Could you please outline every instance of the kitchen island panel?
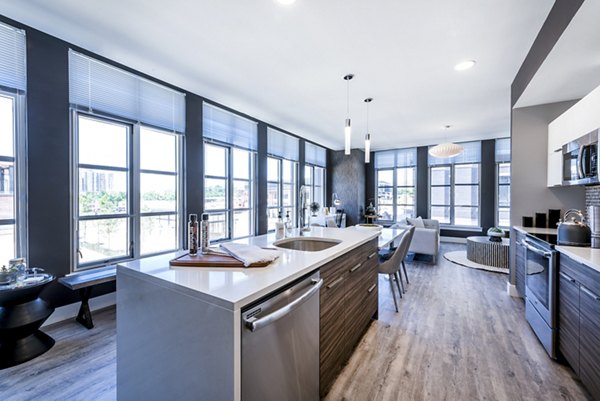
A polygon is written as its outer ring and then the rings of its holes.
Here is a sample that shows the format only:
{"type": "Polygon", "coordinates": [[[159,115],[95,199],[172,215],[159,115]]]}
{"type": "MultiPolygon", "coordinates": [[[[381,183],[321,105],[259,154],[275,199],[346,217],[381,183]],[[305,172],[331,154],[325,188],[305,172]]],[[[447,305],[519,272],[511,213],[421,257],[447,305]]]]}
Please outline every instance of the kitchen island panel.
{"type": "Polygon", "coordinates": [[[117,398],[121,401],[136,400],[155,401],[170,400],[240,400],[239,379],[239,314],[207,302],[181,291],[176,291],[131,274],[125,269],[119,268],[117,272],[117,398]]]}

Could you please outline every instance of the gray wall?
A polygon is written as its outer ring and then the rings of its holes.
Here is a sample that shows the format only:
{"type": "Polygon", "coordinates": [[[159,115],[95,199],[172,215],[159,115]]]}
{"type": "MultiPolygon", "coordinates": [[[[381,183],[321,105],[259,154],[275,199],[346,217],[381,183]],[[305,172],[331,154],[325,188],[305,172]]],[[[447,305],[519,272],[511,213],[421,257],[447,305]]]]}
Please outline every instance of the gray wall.
{"type": "MultiPolygon", "coordinates": [[[[568,209],[573,208],[583,209],[586,201],[584,187],[547,187],[547,156],[548,124],[573,105],[576,101],[563,102],[520,108],[512,109],[511,129],[511,225],[522,225],[522,216],[534,216],[536,212],[546,212],[550,209],[562,209],[563,213],[568,209]]],[[[510,283],[515,284],[515,249],[514,238],[511,238],[510,255],[510,283]]]]}
{"type": "MultiPolygon", "coordinates": [[[[350,155],[345,155],[343,151],[332,151],[330,163],[332,187],[332,193],[337,193],[339,199],[343,202],[342,207],[346,213],[346,222],[348,226],[356,224],[362,221],[365,204],[368,199],[365,199],[366,187],[366,169],[364,159],[364,151],[357,149],[353,149],[350,155]]],[[[327,199],[327,203],[330,204],[330,199],[327,199]]]]}
{"type": "Polygon", "coordinates": [[[569,101],[514,109],[512,115],[511,136],[512,140],[511,149],[512,153],[511,176],[511,225],[521,225],[522,216],[534,216],[535,212],[545,212],[549,209],[560,209],[564,211],[571,208],[583,209],[585,205],[585,187],[547,187],[547,152],[548,124],[573,105],[577,101],[569,101]]]}

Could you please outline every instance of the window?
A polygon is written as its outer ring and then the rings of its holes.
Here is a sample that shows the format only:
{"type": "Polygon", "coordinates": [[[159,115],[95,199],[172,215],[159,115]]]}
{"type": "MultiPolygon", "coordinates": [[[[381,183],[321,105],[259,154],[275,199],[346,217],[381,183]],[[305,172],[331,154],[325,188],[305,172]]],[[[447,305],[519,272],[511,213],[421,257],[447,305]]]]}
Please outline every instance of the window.
{"type": "Polygon", "coordinates": [[[478,227],[480,223],[480,211],[479,207],[480,197],[480,191],[479,187],[480,173],[481,143],[477,142],[462,143],[465,151],[460,155],[450,159],[435,158],[429,155],[430,177],[430,215],[432,219],[439,220],[441,224],[463,227],[478,227]]]}
{"type": "Polygon", "coordinates": [[[169,132],[76,111],[75,138],[77,145],[76,157],[77,163],[77,248],[79,268],[109,263],[116,260],[149,255],[177,249],[179,245],[180,196],[179,169],[179,144],[178,135],[169,132]],[[139,163],[134,163],[135,156],[139,154],[139,163]]]}
{"type": "Polygon", "coordinates": [[[26,44],[25,32],[7,25],[0,23],[0,259],[3,264],[14,257],[27,257],[26,230],[27,225],[26,218],[26,184],[25,130],[26,60],[25,56],[26,44]]]}
{"type": "Polygon", "coordinates": [[[398,221],[407,217],[414,217],[416,213],[416,148],[398,150],[375,152],[375,166],[377,187],[376,202],[377,210],[382,220],[391,221],[398,221]]]}
{"type": "Polygon", "coordinates": [[[297,163],[289,160],[268,157],[267,174],[268,179],[267,186],[268,190],[267,203],[268,225],[268,230],[274,230],[279,212],[282,211],[282,218],[289,214],[291,222],[295,222],[296,204],[297,163]]]}
{"type": "Polygon", "coordinates": [[[297,194],[298,189],[297,184],[299,145],[299,139],[269,127],[267,130],[267,154],[269,155],[267,161],[267,202],[268,230],[274,230],[278,215],[281,210],[283,219],[288,213],[293,224],[296,220],[297,194]]]}
{"type": "Polygon", "coordinates": [[[304,184],[308,190],[308,195],[307,199],[308,203],[317,202],[322,209],[326,204],[325,194],[326,160],[326,149],[305,141],[305,156],[304,179],[304,184]]]}
{"type": "Polygon", "coordinates": [[[205,209],[209,216],[209,239],[213,241],[251,236],[254,232],[253,188],[254,164],[254,152],[228,146],[211,143],[205,143],[204,147],[205,161],[205,209]]]}
{"type": "Polygon", "coordinates": [[[497,226],[507,228],[510,226],[510,191],[511,175],[510,171],[511,165],[511,159],[510,138],[496,139],[495,148],[496,148],[495,152],[497,184],[496,209],[497,210],[496,219],[497,226]]]}
{"type": "Polygon", "coordinates": [[[69,55],[70,71],[70,97],[73,119],[74,198],[74,254],[76,270],[104,265],[120,260],[135,258],[176,250],[181,247],[181,146],[181,132],[172,129],[184,130],[185,118],[183,111],[185,103],[183,95],[126,72],[71,51],[69,55]],[[88,82],[88,92],[80,89],[84,82],[88,82]],[[144,110],[153,107],[153,112],[147,117],[144,110]],[[122,103],[113,99],[128,100],[122,103]],[[89,105],[96,105],[92,111],[89,105]]]}
{"type": "Polygon", "coordinates": [[[204,199],[205,209],[209,216],[209,237],[211,241],[248,237],[255,234],[255,214],[254,210],[255,198],[255,154],[257,143],[257,127],[256,123],[214,106],[204,103],[203,108],[203,135],[205,139],[204,148],[204,199]]]}
{"type": "Polygon", "coordinates": [[[305,165],[305,185],[308,189],[308,194],[307,201],[309,204],[313,202],[317,202],[321,208],[325,206],[325,169],[321,167],[317,166],[309,165],[305,165]]]}

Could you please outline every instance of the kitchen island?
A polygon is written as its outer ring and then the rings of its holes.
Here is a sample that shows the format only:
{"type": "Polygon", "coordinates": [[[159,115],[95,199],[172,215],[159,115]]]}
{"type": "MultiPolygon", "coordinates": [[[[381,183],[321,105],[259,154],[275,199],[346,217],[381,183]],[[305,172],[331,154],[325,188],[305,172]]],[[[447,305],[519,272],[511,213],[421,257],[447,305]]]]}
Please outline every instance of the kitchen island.
{"type": "MultiPolygon", "coordinates": [[[[188,400],[241,400],[241,312],[243,308],[308,274],[332,264],[356,270],[356,260],[364,255],[354,255],[352,251],[371,246],[376,250],[377,231],[313,227],[306,236],[340,240],[339,244],[318,252],[282,249],[280,258],[266,268],[203,268],[171,269],[168,261],[183,254],[179,252],[119,264],[117,271],[117,395],[119,400],[162,400],[167,399],[188,400]]],[[[274,233],[236,241],[271,248],[276,239],[274,233]]],[[[364,259],[376,262],[371,251],[364,259]]],[[[375,265],[370,263],[367,267],[376,274],[375,265]]]]}

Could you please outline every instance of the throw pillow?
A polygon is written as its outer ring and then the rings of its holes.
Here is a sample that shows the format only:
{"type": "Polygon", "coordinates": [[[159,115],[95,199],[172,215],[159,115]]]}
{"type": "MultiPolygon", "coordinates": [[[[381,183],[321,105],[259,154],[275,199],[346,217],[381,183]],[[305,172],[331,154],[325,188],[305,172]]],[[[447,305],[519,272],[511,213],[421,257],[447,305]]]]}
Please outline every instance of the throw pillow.
{"type": "Polygon", "coordinates": [[[421,217],[417,217],[419,218],[408,218],[406,219],[408,224],[415,226],[417,228],[425,228],[424,223],[421,217]]]}

